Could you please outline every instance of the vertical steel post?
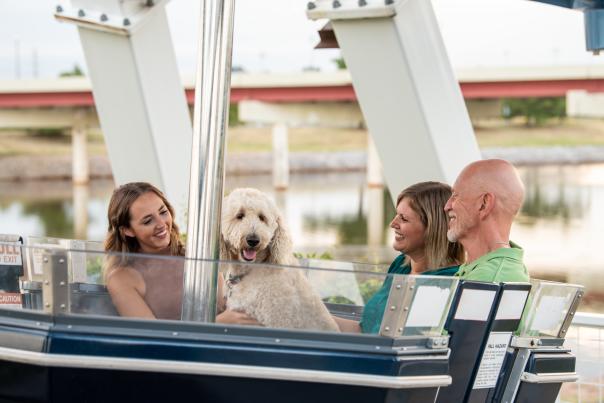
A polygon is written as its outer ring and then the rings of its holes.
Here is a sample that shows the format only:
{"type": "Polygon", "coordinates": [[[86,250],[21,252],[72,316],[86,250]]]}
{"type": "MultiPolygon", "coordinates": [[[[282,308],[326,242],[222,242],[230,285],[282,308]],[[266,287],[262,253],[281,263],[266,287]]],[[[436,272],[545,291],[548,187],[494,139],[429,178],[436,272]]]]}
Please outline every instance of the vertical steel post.
{"type": "Polygon", "coordinates": [[[209,261],[219,259],[220,223],[224,176],[224,160],[230,88],[234,10],[235,4],[234,0],[202,0],[201,5],[201,20],[195,98],[193,138],[188,215],[187,258],[185,267],[182,320],[213,321],[215,317],[216,283],[218,266],[216,262],[209,261]]]}

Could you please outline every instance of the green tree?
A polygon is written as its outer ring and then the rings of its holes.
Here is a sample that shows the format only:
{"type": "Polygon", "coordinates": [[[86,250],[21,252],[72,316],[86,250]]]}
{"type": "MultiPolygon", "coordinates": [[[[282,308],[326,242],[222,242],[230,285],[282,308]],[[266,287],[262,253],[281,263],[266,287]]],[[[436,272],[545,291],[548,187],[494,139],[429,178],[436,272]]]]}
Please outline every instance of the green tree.
{"type": "Polygon", "coordinates": [[[347,69],[347,66],[345,61],[343,57],[340,56],[340,57],[331,60],[337,65],[338,70],[343,70],[347,69]]]}
{"type": "Polygon", "coordinates": [[[229,126],[236,126],[241,124],[241,122],[239,119],[239,107],[238,103],[231,103],[229,107],[229,113],[228,118],[229,122],[229,126]]]}
{"type": "Polygon", "coordinates": [[[72,70],[65,71],[60,73],[58,77],[75,77],[84,76],[84,74],[81,68],[76,64],[75,63],[72,69],[72,70]]]}
{"type": "Polygon", "coordinates": [[[525,122],[527,126],[539,126],[544,124],[548,119],[555,118],[564,118],[566,115],[566,101],[564,97],[548,97],[544,98],[511,98],[503,100],[503,116],[506,118],[511,118],[519,116],[525,118],[525,122]]]}

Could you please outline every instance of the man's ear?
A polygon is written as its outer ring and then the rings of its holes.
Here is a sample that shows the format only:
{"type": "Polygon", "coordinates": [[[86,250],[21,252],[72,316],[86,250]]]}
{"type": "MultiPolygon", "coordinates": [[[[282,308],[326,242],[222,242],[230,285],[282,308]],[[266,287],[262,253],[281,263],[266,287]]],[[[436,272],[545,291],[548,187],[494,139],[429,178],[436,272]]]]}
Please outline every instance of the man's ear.
{"type": "Polygon", "coordinates": [[[484,194],[483,194],[480,201],[481,205],[480,204],[479,210],[481,218],[485,217],[490,214],[493,209],[495,205],[495,195],[492,193],[486,193],[484,194]]]}

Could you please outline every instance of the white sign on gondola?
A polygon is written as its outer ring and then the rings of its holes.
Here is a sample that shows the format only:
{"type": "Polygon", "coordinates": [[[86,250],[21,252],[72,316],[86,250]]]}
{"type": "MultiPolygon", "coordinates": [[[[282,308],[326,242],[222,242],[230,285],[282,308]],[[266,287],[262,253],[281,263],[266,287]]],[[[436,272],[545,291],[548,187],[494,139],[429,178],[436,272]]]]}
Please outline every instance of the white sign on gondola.
{"type": "Polygon", "coordinates": [[[0,265],[17,266],[21,266],[22,264],[21,251],[20,244],[0,244],[0,265]]]}
{"type": "Polygon", "coordinates": [[[526,300],[529,292],[525,290],[504,290],[498,309],[495,320],[516,320],[521,318],[526,300]]]}
{"type": "Polygon", "coordinates": [[[442,288],[434,286],[420,286],[415,294],[413,302],[405,327],[435,327],[439,325],[443,316],[451,291],[447,288],[442,288]]]}
{"type": "Polygon", "coordinates": [[[462,294],[455,315],[455,319],[462,320],[487,321],[496,293],[495,291],[487,290],[465,289],[462,294]]]}
{"type": "Polygon", "coordinates": [[[491,332],[488,339],[483,355],[481,359],[480,366],[474,382],[473,389],[492,388],[496,386],[499,375],[512,334],[511,332],[491,332]]]}

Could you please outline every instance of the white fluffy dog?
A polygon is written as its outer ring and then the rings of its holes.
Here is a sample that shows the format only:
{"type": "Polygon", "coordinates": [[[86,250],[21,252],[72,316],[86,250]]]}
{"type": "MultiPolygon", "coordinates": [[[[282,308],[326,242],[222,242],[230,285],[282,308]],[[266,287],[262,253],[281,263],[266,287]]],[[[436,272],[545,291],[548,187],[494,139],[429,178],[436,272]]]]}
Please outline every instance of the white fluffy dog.
{"type": "Polygon", "coordinates": [[[287,268],[246,263],[266,263],[278,265],[291,265],[295,263],[292,251],[292,243],[281,216],[273,201],[264,193],[256,189],[240,188],[231,192],[223,203],[221,255],[221,260],[234,260],[242,263],[230,265],[226,278],[228,287],[226,304],[228,309],[245,312],[267,327],[339,331],[338,327],[318,295],[299,269],[287,268]]]}

